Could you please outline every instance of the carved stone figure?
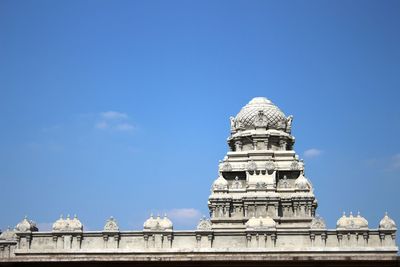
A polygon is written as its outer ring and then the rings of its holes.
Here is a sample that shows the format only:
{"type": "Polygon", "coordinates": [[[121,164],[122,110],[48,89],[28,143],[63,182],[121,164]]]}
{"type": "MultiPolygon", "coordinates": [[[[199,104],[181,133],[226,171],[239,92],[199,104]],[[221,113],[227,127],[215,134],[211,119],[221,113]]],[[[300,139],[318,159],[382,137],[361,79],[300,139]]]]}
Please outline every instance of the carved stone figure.
{"type": "Polygon", "coordinates": [[[242,184],[239,180],[239,177],[237,176],[236,175],[235,180],[233,183],[233,188],[236,189],[240,189],[242,188],[242,184]]]}
{"type": "Polygon", "coordinates": [[[212,226],[211,221],[204,216],[203,217],[199,222],[197,226],[197,230],[208,231],[212,230],[212,226]]]}
{"type": "Polygon", "coordinates": [[[291,115],[287,117],[286,128],[286,132],[290,134],[291,132],[292,126],[293,116],[291,115]]]}
{"type": "Polygon", "coordinates": [[[119,228],[117,222],[112,215],[107,221],[104,227],[104,231],[109,232],[119,231],[119,228]]]}
{"type": "Polygon", "coordinates": [[[236,141],[235,144],[235,151],[241,151],[242,149],[242,142],[240,141],[236,141]]]}
{"type": "Polygon", "coordinates": [[[260,110],[256,116],[254,120],[254,123],[255,127],[266,128],[268,127],[268,117],[265,115],[263,110],[260,110]]]}
{"type": "Polygon", "coordinates": [[[231,116],[230,119],[230,123],[231,131],[235,131],[236,129],[236,122],[235,118],[231,116]]]}
{"type": "Polygon", "coordinates": [[[284,174],[283,179],[280,180],[278,186],[280,188],[289,188],[290,186],[289,182],[286,175],[285,176],[284,174]]]}

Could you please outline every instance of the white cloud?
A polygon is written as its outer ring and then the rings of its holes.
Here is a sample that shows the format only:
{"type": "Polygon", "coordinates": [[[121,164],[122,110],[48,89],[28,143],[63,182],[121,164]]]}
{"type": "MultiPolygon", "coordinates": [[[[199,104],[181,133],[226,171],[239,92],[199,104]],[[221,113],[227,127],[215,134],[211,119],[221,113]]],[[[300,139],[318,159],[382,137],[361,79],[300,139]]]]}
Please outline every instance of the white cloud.
{"type": "Polygon", "coordinates": [[[391,171],[400,170],[400,153],[398,153],[391,157],[391,159],[389,161],[389,166],[387,168],[388,171],[391,171]]]}
{"type": "Polygon", "coordinates": [[[123,113],[115,111],[107,111],[100,113],[100,114],[103,119],[110,120],[123,119],[127,119],[128,117],[129,116],[125,113],[123,113]]]}
{"type": "Polygon", "coordinates": [[[312,149],[309,149],[305,151],[304,152],[304,157],[311,158],[320,156],[322,153],[322,151],[318,149],[314,148],[310,148],[312,149]]]}
{"type": "Polygon", "coordinates": [[[168,217],[170,217],[172,221],[183,225],[191,225],[198,222],[198,221],[202,216],[200,211],[196,209],[192,208],[181,208],[177,209],[173,209],[168,212],[168,217]]]}
{"type": "Polygon", "coordinates": [[[107,112],[103,112],[99,113],[100,120],[94,124],[96,129],[103,130],[125,131],[130,131],[134,130],[134,126],[133,124],[129,122],[129,116],[125,113],[114,111],[105,111],[107,112]]]}
{"type": "Polygon", "coordinates": [[[118,124],[114,127],[116,130],[123,131],[130,131],[134,129],[134,126],[132,124],[126,123],[120,123],[122,124],[118,124]]]}
{"type": "Polygon", "coordinates": [[[395,171],[400,171],[400,153],[398,153],[391,156],[380,157],[368,159],[364,161],[367,166],[371,168],[378,169],[384,171],[392,172],[395,171]]]}
{"type": "Polygon", "coordinates": [[[107,122],[103,121],[101,121],[95,124],[95,128],[100,129],[104,129],[108,128],[108,126],[107,122]]]}

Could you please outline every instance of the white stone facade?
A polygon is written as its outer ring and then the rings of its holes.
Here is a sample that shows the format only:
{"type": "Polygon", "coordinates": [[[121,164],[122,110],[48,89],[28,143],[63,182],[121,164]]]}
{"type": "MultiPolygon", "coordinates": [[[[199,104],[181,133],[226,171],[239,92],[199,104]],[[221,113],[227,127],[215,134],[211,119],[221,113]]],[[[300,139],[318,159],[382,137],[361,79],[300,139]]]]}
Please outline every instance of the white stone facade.
{"type": "Polygon", "coordinates": [[[398,249],[395,242],[396,223],[386,214],[380,222],[378,229],[370,229],[367,220],[360,215],[344,215],[338,220],[336,229],[327,229],[324,220],[315,214],[318,204],[313,192],[312,184],[305,175],[304,165],[293,149],[295,139],[291,134],[293,116],[286,117],[282,111],[266,98],[258,97],[250,101],[239,113],[236,117],[231,117],[231,134],[228,140],[229,151],[219,165],[217,178],[212,185],[209,201],[210,219],[204,218],[200,221],[196,230],[186,231],[173,231],[173,224],[167,216],[150,217],[144,224],[143,231],[121,231],[115,219],[111,217],[106,223],[102,231],[84,231],[82,224],[76,216],[72,219],[62,217],[55,222],[51,232],[39,232],[34,222],[26,218],[13,229],[6,230],[0,236],[0,262],[27,261],[34,259],[49,260],[56,255],[61,260],[94,260],[106,257],[111,260],[119,254],[130,260],[164,258],[172,260],[191,259],[212,259],[222,255],[240,259],[247,255],[261,259],[280,257],[299,257],[304,256],[333,259],[350,256],[356,258],[363,256],[372,259],[392,259],[396,256],[398,249]]]}

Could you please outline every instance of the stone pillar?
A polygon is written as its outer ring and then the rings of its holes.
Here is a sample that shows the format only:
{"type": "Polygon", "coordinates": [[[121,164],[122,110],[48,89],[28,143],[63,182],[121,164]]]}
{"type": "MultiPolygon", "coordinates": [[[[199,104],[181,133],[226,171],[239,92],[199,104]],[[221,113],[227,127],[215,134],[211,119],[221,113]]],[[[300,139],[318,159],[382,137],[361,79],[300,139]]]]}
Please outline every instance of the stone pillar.
{"type": "Polygon", "coordinates": [[[338,247],[342,247],[342,245],[343,235],[341,233],[337,233],[338,245],[338,247]]]}
{"type": "Polygon", "coordinates": [[[246,237],[246,245],[249,249],[251,246],[251,238],[252,240],[251,234],[247,234],[246,237]]]}
{"type": "Polygon", "coordinates": [[[312,247],[316,246],[315,245],[315,235],[316,234],[312,233],[310,234],[311,246],[312,247]]]}
{"type": "Polygon", "coordinates": [[[322,233],[321,236],[321,240],[323,248],[324,247],[326,247],[327,234],[326,233],[322,233]]]}
{"type": "Polygon", "coordinates": [[[146,249],[149,248],[149,236],[146,234],[143,235],[144,241],[144,246],[146,249]]]}
{"type": "Polygon", "coordinates": [[[269,146],[269,136],[268,134],[265,141],[264,139],[264,142],[265,150],[268,150],[269,146]]]}
{"type": "Polygon", "coordinates": [[[108,235],[103,235],[103,246],[106,250],[108,247],[108,242],[109,238],[108,235]]]}

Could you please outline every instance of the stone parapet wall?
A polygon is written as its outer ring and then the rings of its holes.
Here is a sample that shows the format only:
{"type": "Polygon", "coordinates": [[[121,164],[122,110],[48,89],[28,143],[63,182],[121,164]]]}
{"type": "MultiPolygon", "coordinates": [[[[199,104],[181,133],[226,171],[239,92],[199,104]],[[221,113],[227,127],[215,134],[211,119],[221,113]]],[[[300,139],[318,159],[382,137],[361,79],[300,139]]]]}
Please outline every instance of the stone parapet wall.
{"type": "Polygon", "coordinates": [[[186,252],[196,253],[226,251],[262,251],[274,254],[283,252],[290,253],[346,253],[396,255],[397,251],[394,232],[374,230],[350,231],[326,230],[290,231],[277,230],[273,231],[128,231],[108,233],[104,232],[68,232],[64,233],[44,232],[16,233],[17,237],[16,241],[0,241],[0,257],[4,260],[29,255],[41,255],[94,253],[98,254],[117,253],[133,253],[186,252]]]}

